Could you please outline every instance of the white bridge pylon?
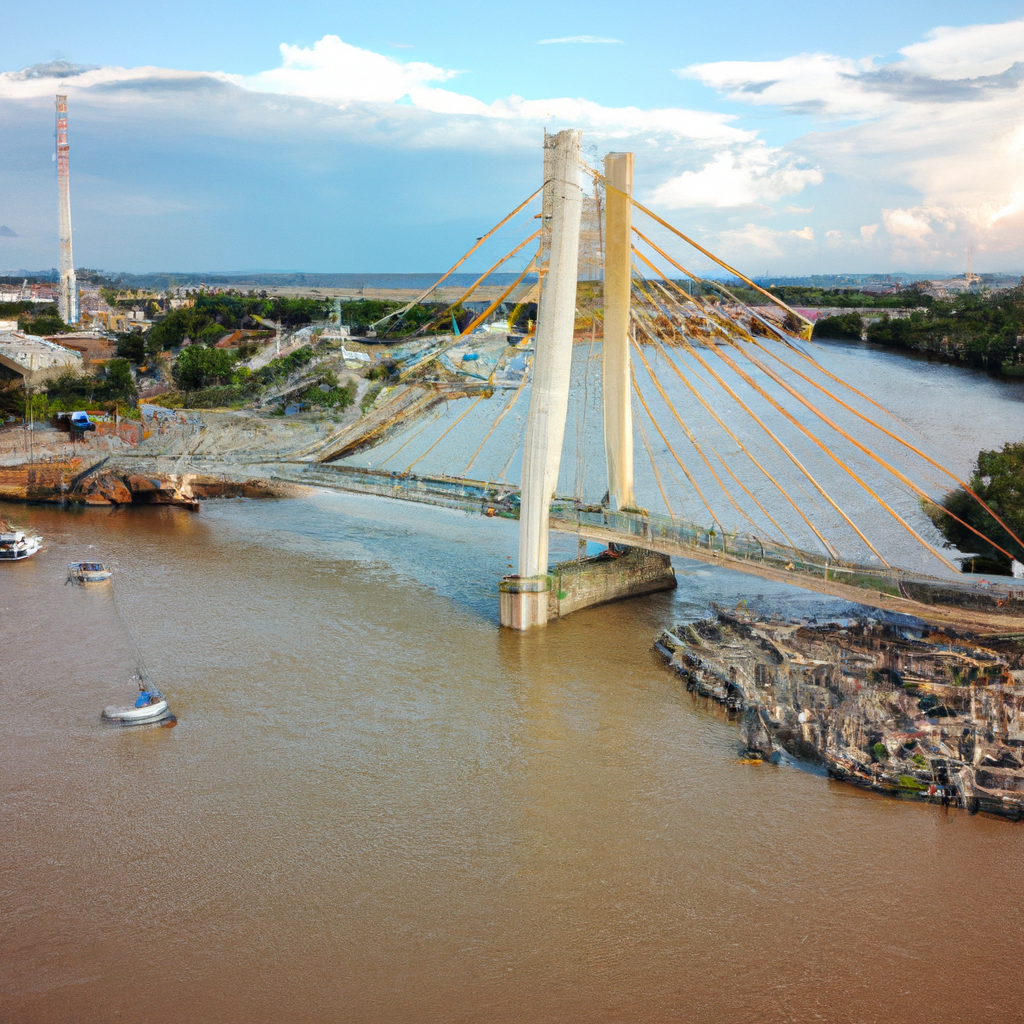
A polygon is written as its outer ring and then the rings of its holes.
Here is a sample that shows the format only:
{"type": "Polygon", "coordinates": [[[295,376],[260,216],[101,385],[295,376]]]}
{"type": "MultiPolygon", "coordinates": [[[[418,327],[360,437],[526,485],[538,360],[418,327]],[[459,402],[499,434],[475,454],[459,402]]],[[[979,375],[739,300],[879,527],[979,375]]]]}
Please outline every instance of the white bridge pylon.
{"type": "MultiPolygon", "coordinates": [[[[520,509],[519,574],[513,586],[503,585],[500,604],[502,625],[523,630],[547,623],[549,616],[549,509],[557,483],[568,407],[577,291],[578,261],[583,193],[581,182],[581,131],[566,130],[545,138],[542,224],[549,233],[549,257],[539,302],[532,389],[524,443],[520,509]]],[[[615,153],[606,157],[605,174],[613,188],[608,191],[604,253],[604,315],[603,374],[604,432],[610,507],[616,510],[634,505],[630,343],[632,153],[615,153]]]]}

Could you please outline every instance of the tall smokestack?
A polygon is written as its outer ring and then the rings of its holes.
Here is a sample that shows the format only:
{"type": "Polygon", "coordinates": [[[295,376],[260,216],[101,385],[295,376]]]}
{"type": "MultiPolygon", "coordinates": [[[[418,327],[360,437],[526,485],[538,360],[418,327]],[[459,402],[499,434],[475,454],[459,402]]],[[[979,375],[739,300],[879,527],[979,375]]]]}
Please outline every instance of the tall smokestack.
{"type": "Polygon", "coordinates": [[[79,319],[78,291],[73,262],[69,180],[69,147],[67,139],[67,95],[56,95],[57,160],[59,191],[60,278],[60,289],[58,295],[58,309],[61,317],[67,324],[76,323],[79,319]]]}

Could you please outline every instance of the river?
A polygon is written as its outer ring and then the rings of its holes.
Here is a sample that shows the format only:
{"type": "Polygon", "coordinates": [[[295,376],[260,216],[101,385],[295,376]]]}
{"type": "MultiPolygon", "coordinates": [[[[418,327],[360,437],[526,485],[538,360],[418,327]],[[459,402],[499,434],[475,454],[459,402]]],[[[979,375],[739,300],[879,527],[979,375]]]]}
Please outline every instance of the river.
{"type": "MultiPolygon", "coordinates": [[[[209,501],[198,516],[171,509],[4,508],[47,538],[38,557],[0,572],[3,634],[0,679],[0,1020],[12,1022],[184,1022],[665,1021],[1006,1022],[1020,1018],[1024,915],[1019,897],[1024,830],[1004,821],[877,798],[796,768],[738,764],[736,730],[720,712],[693,699],[650,648],[661,627],[739,599],[796,613],[828,611],[838,601],[681,561],[678,592],[582,612],[525,636],[498,629],[495,585],[515,551],[515,523],[372,498],[318,491],[290,501],[209,501]],[[180,719],[173,730],[104,727],[99,710],[128,698],[136,659],[132,638],[180,719]],[[93,555],[117,564],[113,591],[64,586],[66,562],[93,555]]],[[[906,402],[904,372],[946,390],[941,416],[920,400],[906,418],[956,453],[1024,433],[1005,413],[1019,407],[1021,392],[950,367],[901,360],[890,365],[906,402]]],[[[890,358],[850,346],[834,354],[871,375],[890,358]]]]}

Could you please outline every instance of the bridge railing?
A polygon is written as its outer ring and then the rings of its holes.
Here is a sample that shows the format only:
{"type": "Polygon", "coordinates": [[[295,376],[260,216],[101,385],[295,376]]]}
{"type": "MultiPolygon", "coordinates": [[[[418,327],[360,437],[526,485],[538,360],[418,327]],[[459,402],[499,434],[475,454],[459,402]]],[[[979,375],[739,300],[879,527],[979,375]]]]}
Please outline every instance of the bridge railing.
{"type": "Polygon", "coordinates": [[[639,546],[661,542],[679,548],[753,562],[802,576],[840,583],[893,596],[913,597],[919,600],[983,605],[1008,601],[1024,602],[1024,586],[947,579],[890,567],[868,565],[830,559],[807,551],[740,532],[727,533],[682,519],[636,511],[614,511],[598,506],[580,505],[574,502],[556,500],[551,507],[551,517],[614,533],[626,543],[633,537],[639,546]]]}

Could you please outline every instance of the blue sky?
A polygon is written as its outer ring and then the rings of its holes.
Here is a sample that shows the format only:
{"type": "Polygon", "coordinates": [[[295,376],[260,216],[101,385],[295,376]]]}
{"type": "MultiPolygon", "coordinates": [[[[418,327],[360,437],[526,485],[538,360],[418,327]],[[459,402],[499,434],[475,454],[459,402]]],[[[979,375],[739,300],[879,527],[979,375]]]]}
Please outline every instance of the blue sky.
{"type": "Polygon", "coordinates": [[[975,270],[1024,269],[1024,27],[1018,3],[864,3],[764,5],[646,4],[625,21],[621,3],[312,4],[122,3],[64,3],[61,17],[45,18],[34,4],[6,10],[0,53],[0,214],[0,270],[56,263],[56,188],[52,163],[54,92],[69,93],[75,264],[117,270],[439,271],[539,183],[540,139],[544,128],[581,127],[589,160],[623,148],[637,152],[637,188],[641,199],[751,273],[960,270],[973,246],[975,270]],[[47,78],[52,60],[77,65],[70,77],[47,78]]]}

